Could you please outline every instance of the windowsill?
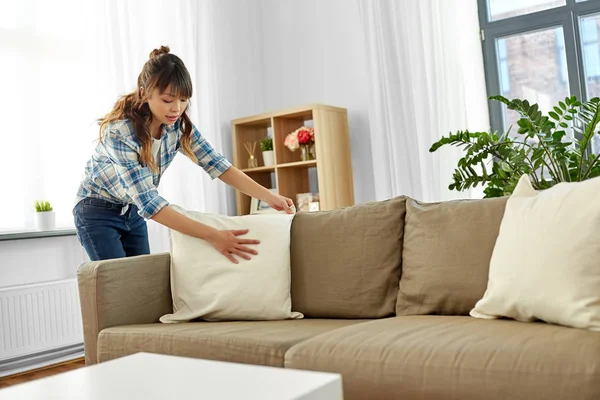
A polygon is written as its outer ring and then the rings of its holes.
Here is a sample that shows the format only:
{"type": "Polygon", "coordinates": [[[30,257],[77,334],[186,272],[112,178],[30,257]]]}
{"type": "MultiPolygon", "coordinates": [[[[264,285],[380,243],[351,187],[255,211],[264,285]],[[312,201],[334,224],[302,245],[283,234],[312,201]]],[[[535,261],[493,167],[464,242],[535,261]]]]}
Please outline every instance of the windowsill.
{"type": "Polygon", "coordinates": [[[76,231],[72,228],[58,228],[53,230],[47,231],[39,231],[35,230],[25,231],[6,231],[4,232],[0,231],[0,241],[10,240],[33,239],[50,237],[71,236],[76,236],[76,231]]]}

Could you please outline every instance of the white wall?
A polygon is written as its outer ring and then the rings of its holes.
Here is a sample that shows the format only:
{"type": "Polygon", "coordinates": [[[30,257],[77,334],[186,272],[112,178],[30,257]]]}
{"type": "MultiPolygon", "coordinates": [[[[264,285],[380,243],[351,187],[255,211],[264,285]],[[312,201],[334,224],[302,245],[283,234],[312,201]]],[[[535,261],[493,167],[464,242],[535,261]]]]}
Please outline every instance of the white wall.
{"type": "MultiPolygon", "coordinates": [[[[214,9],[215,26],[221,28],[216,34],[215,41],[216,47],[214,53],[215,58],[217,89],[215,93],[222,137],[221,146],[229,159],[233,159],[231,124],[231,120],[242,117],[265,112],[265,106],[263,40],[261,33],[262,18],[261,11],[255,0],[218,0],[214,9]]],[[[226,187],[228,202],[228,215],[236,215],[235,191],[231,188],[226,187]]],[[[219,185],[226,186],[218,181],[219,185]]]]}
{"type": "Polygon", "coordinates": [[[0,287],[6,287],[25,284],[54,281],[75,278],[78,266],[88,260],[82,247],[75,236],[65,236],[63,237],[53,237],[30,239],[0,241],[0,287]]]}
{"type": "MultiPolygon", "coordinates": [[[[232,157],[231,120],[240,117],[312,103],[323,103],[347,108],[351,141],[355,196],[356,204],[375,199],[368,115],[368,102],[367,79],[357,3],[340,0],[329,0],[325,2],[314,0],[295,1],[291,0],[219,0],[215,9],[215,25],[222,28],[216,38],[215,60],[217,67],[217,92],[219,117],[223,139],[222,148],[228,157],[232,157]]],[[[235,197],[232,189],[228,188],[228,214],[235,215],[235,197]]]]}
{"type": "Polygon", "coordinates": [[[264,0],[260,2],[262,9],[262,39],[265,88],[264,97],[264,109],[269,110],[298,106],[311,103],[323,103],[347,108],[348,112],[356,204],[375,199],[368,115],[368,94],[364,50],[357,3],[344,0],[321,1],[317,0],[264,0]]]}

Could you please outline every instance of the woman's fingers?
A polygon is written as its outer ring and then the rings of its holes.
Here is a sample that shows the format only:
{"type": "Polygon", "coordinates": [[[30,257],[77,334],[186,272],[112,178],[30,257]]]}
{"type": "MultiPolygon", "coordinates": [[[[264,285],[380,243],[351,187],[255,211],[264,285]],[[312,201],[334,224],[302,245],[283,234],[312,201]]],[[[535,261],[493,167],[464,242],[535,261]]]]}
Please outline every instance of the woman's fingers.
{"type": "MultiPolygon", "coordinates": [[[[238,240],[237,238],[237,243],[242,244],[259,244],[260,242],[259,240],[251,239],[243,239],[239,238],[238,240]]],[[[230,231],[234,236],[238,236],[243,235],[249,232],[249,230],[247,229],[243,229],[241,230],[234,230],[230,231]]]]}
{"type": "Polygon", "coordinates": [[[238,262],[235,258],[231,252],[227,251],[224,251],[220,254],[222,254],[226,257],[233,263],[237,264],[238,262]]]}
{"type": "Polygon", "coordinates": [[[238,247],[237,245],[237,250],[238,250],[255,255],[259,253],[254,249],[250,248],[246,246],[243,246],[239,245],[238,247]]]}
{"type": "Polygon", "coordinates": [[[259,240],[249,239],[237,239],[237,243],[240,244],[259,244],[260,242],[259,240]]]}
{"type": "Polygon", "coordinates": [[[251,258],[249,254],[237,249],[235,250],[233,250],[233,254],[235,254],[240,257],[247,260],[251,260],[249,259],[251,258]]]}

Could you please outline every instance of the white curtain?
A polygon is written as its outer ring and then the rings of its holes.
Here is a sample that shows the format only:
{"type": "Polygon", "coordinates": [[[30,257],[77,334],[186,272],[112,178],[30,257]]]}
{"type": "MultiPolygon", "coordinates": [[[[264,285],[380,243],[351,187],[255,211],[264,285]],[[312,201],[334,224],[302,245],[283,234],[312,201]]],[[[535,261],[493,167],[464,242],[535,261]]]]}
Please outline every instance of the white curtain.
{"type": "MultiPolygon", "coordinates": [[[[110,34],[104,38],[108,56],[103,62],[110,73],[113,93],[125,93],[134,89],[138,75],[151,50],[162,45],[169,45],[171,52],[182,58],[192,77],[194,88],[190,117],[208,141],[220,151],[221,133],[219,121],[214,59],[214,2],[189,0],[130,0],[103,2],[104,24],[101,30],[110,34]]],[[[162,195],[172,203],[190,209],[218,213],[227,213],[226,196],[224,186],[211,181],[207,174],[182,155],[178,155],[163,177],[159,189],[162,195]]],[[[152,252],[169,251],[168,229],[152,221],[147,221],[152,252]]]]}
{"type": "MultiPolygon", "coordinates": [[[[5,93],[0,99],[5,127],[0,131],[7,155],[0,158],[0,171],[3,183],[0,198],[0,229],[26,229],[33,226],[33,201],[39,198],[48,199],[55,208],[58,226],[72,227],[72,206],[85,163],[92,153],[99,132],[95,120],[108,112],[119,95],[135,90],[138,74],[152,49],[166,45],[184,61],[192,76],[194,87],[190,117],[206,138],[220,151],[221,133],[215,86],[214,45],[213,2],[189,0],[104,0],[92,1],[70,0],[17,0],[2,2],[0,13],[0,74],[17,78],[6,80],[5,93]]],[[[199,168],[179,154],[162,179],[159,190],[169,201],[191,209],[219,213],[227,213],[225,185],[215,183],[199,168]]],[[[168,251],[167,230],[159,224],[148,221],[152,252],[168,251]]]]}
{"type": "Polygon", "coordinates": [[[72,226],[71,210],[79,179],[84,167],[84,155],[91,155],[90,129],[93,125],[93,120],[101,115],[103,109],[99,105],[98,89],[101,85],[90,71],[96,48],[86,45],[89,31],[87,23],[92,17],[91,10],[78,0],[47,1],[43,0],[0,1],[0,75],[2,79],[2,94],[0,98],[2,121],[0,136],[3,151],[0,160],[0,230],[25,230],[34,227],[34,200],[43,199],[50,201],[56,213],[58,227],[72,226]]]}
{"type": "Polygon", "coordinates": [[[414,0],[408,1],[386,0],[358,0],[365,43],[370,92],[369,115],[374,168],[376,199],[384,199],[399,195],[408,195],[424,201],[438,201],[456,198],[480,197],[482,188],[460,193],[448,190],[455,164],[461,156],[460,150],[443,148],[434,153],[429,153],[430,145],[450,132],[463,129],[488,131],[489,127],[482,54],[476,0],[414,0]]]}

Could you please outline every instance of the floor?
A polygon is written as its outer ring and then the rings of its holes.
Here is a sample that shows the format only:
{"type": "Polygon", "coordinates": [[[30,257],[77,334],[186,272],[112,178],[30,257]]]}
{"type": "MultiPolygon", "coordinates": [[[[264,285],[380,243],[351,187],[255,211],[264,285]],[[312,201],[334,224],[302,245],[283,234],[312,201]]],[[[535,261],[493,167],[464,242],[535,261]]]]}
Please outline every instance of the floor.
{"type": "Polygon", "coordinates": [[[0,378],[0,389],[10,386],[57,374],[86,366],[83,358],[77,359],[54,365],[18,374],[0,378]]]}

